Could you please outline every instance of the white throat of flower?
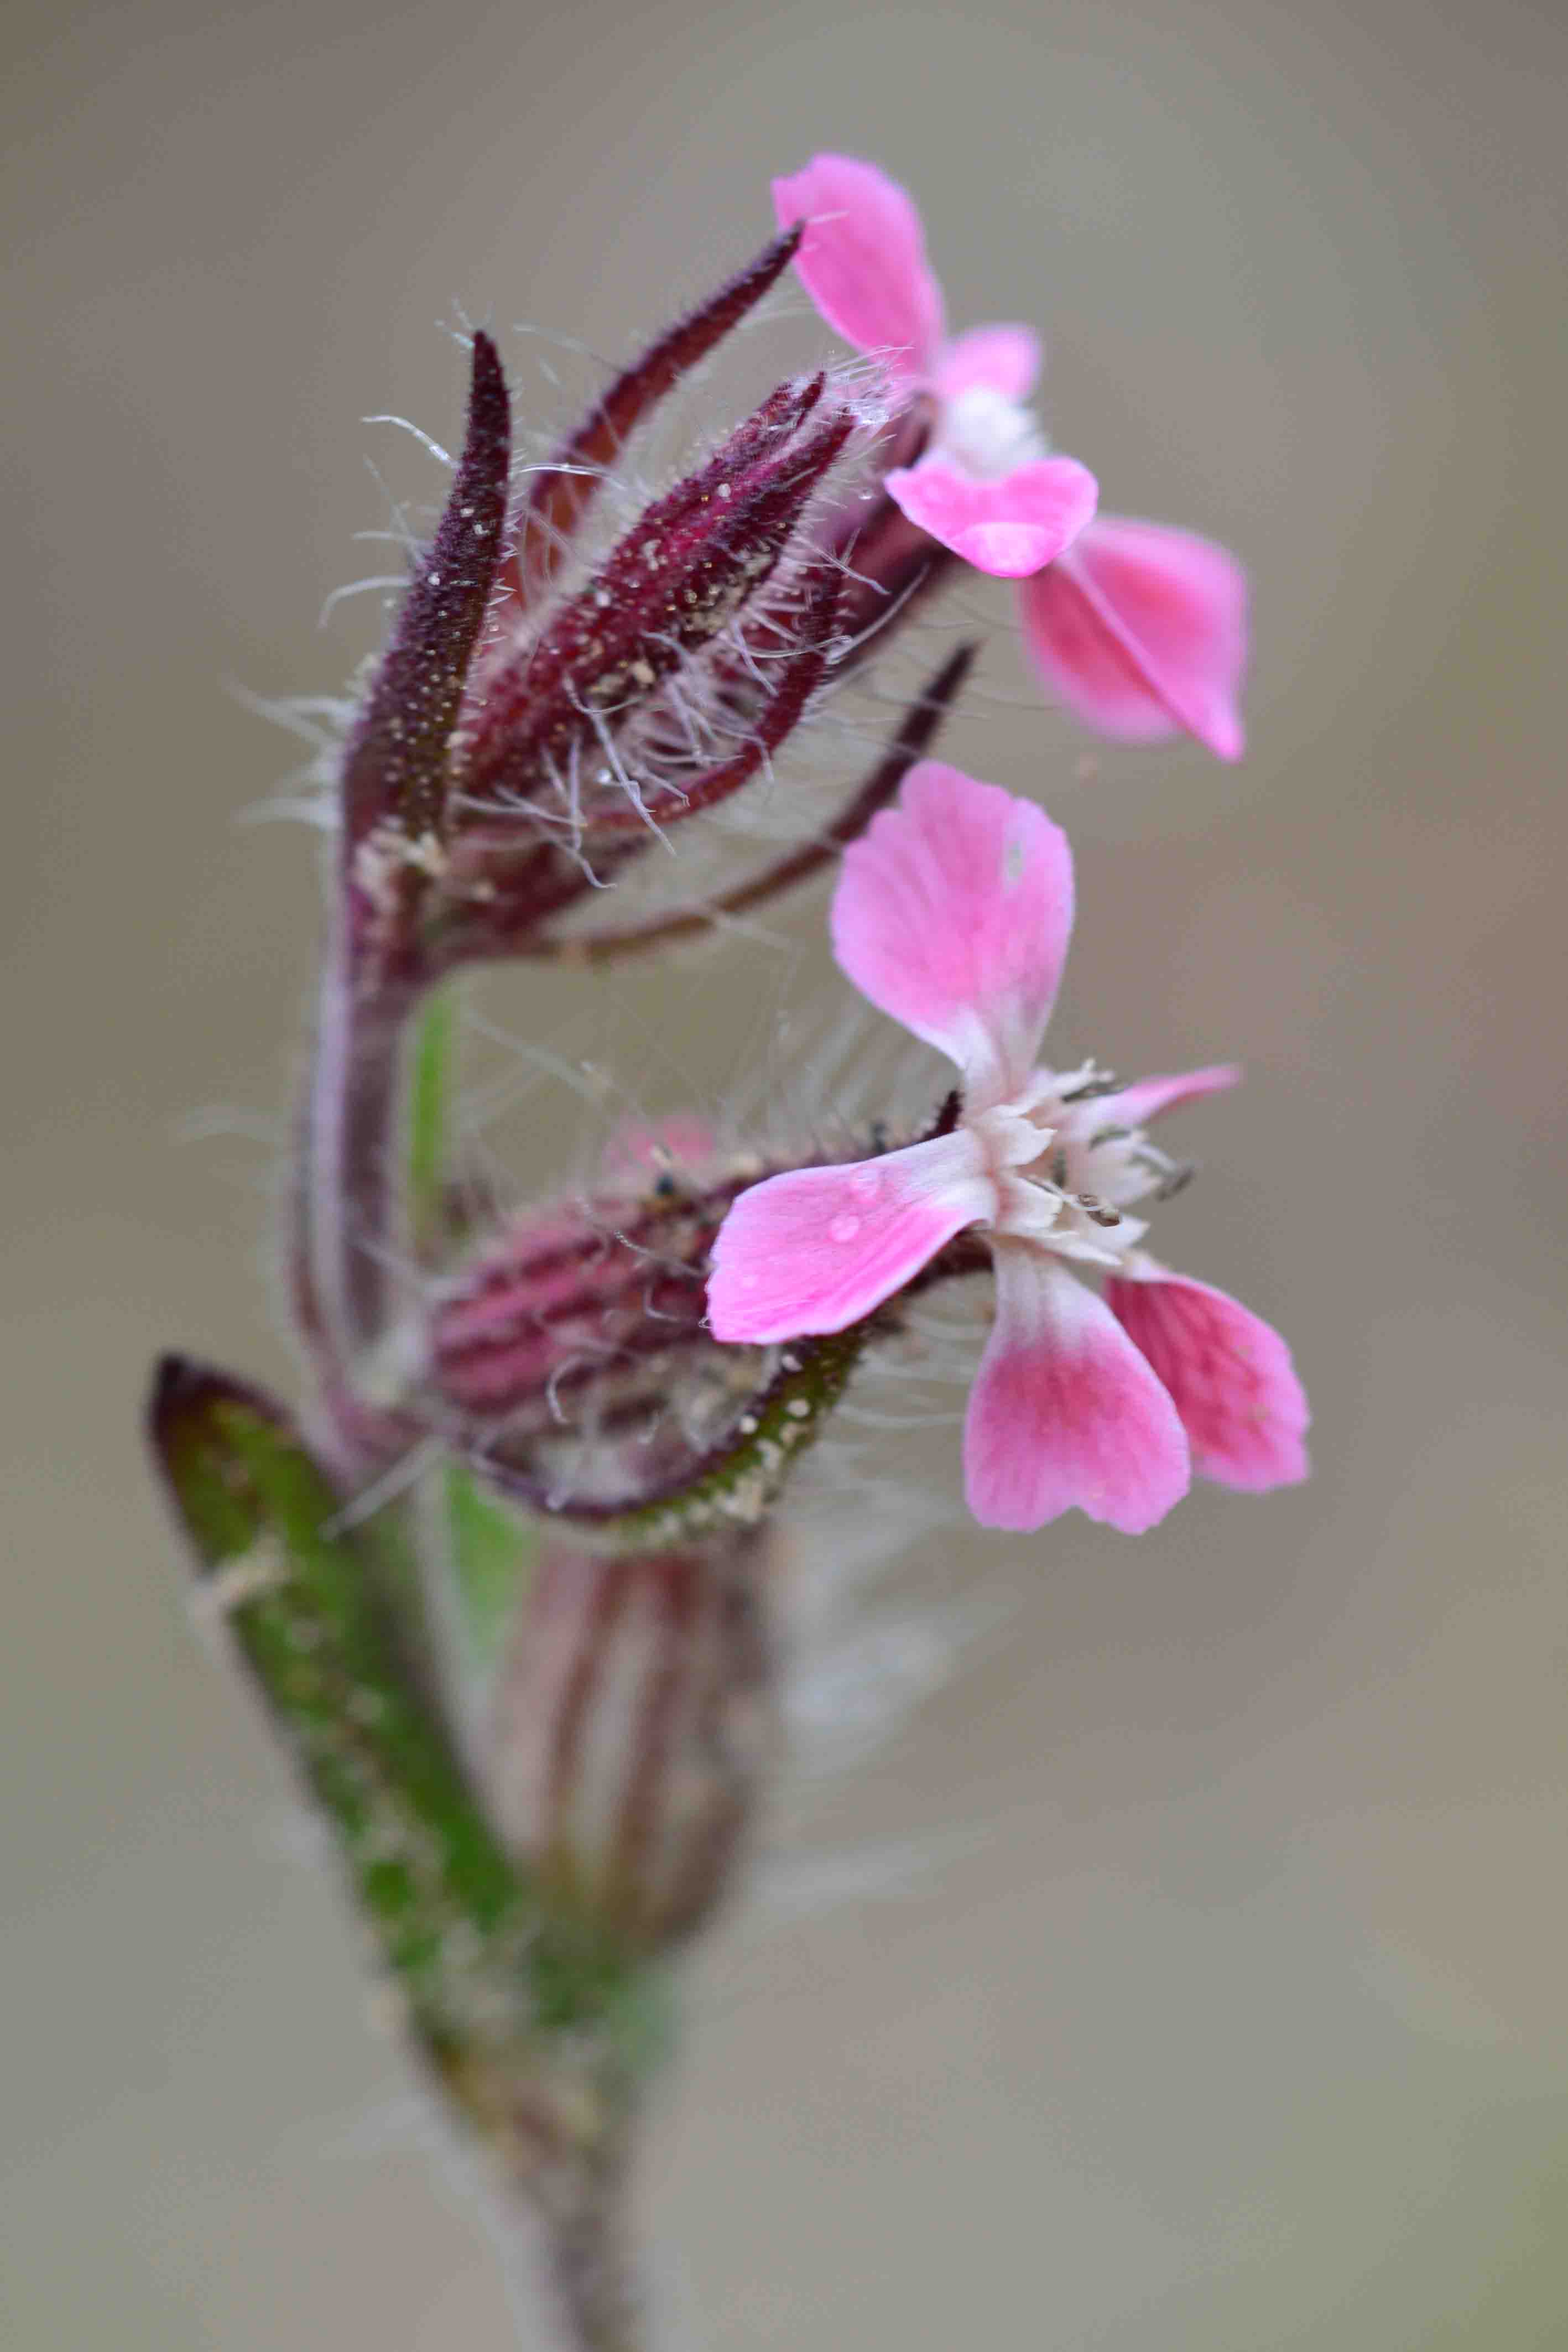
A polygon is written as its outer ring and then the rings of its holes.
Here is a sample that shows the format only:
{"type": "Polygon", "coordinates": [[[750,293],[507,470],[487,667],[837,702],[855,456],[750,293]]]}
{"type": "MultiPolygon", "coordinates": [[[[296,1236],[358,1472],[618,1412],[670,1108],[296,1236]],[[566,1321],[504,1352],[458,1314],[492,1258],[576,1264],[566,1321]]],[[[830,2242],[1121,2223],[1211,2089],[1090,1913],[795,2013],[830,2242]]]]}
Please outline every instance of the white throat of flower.
{"type": "Polygon", "coordinates": [[[1048,455],[1049,444],[1030,409],[992,386],[978,384],[967,387],[944,404],[937,434],[937,454],[951,457],[973,476],[986,480],[1004,478],[1018,467],[1048,455]]]}
{"type": "Polygon", "coordinates": [[[1126,1213],[1132,1205],[1178,1188],[1186,1172],[1152,1143],[1142,1129],[1123,1124],[1116,1116],[1116,1082],[1091,1063],[1069,1074],[1038,1068],[1013,1099],[978,1111],[962,1122],[978,1143],[998,1202],[990,1223],[997,1234],[1027,1240],[1063,1256],[1114,1267],[1134,1251],[1147,1231],[1146,1221],[1126,1213]]]}

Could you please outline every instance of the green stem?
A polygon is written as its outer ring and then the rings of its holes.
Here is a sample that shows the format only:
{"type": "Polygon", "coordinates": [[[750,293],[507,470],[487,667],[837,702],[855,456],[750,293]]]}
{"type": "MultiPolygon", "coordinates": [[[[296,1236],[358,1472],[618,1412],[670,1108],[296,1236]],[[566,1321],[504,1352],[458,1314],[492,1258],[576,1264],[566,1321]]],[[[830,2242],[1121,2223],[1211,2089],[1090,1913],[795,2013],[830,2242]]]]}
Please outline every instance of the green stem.
{"type": "Polygon", "coordinates": [[[426,997],[415,1028],[409,1060],[405,1161],[411,1239],[416,1254],[423,1259],[431,1255],[444,1234],[446,1223],[446,1147],[450,1129],[456,1028],[456,1003],[452,988],[435,988],[426,997]]]}

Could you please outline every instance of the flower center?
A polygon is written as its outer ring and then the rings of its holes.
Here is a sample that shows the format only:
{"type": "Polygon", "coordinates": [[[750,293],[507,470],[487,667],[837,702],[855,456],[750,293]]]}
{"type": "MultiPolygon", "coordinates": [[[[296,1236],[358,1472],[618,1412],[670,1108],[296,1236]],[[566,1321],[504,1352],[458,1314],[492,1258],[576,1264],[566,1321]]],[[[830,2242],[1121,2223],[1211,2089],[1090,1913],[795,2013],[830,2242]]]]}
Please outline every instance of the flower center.
{"type": "Polygon", "coordinates": [[[1048,444],[1030,411],[993,387],[973,384],[945,404],[938,431],[938,448],[982,479],[1001,478],[1021,465],[1047,455],[1048,444]]]}
{"type": "Polygon", "coordinates": [[[977,1113],[968,1123],[983,1147],[997,1192],[996,1231],[1030,1239],[1065,1255],[1113,1265],[1146,1232],[1145,1221],[1129,1213],[1133,1204],[1178,1190],[1188,1173],[1151,1143],[1144,1130],[1121,1121],[1114,1102],[1117,1082],[1089,1064],[1071,1074],[1040,1070],[1014,1100],[977,1113]]]}

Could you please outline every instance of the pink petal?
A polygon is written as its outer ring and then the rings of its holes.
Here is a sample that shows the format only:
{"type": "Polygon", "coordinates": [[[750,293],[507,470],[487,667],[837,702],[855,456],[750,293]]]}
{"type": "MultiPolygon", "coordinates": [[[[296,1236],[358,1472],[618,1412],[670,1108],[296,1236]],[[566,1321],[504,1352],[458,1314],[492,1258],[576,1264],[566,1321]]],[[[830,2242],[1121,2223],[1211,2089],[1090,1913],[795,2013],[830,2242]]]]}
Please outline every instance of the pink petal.
{"type": "Polygon", "coordinates": [[[1067,556],[1020,591],[1025,636],[1035,665],[1048,686],[1088,725],[1109,736],[1134,740],[1155,740],[1184,729],[1224,761],[1239,758],[1245,740],[1238,702],[1248,655],[1247,590],[1243,569],[1226,551],[1198,537],[1150,523],[1100,518],[1075,543],[1067,556]]]}
{"type": "Polygon", "coordinates": [[[1073,1507],[1126,1533],[1139,1533],[1156,1523],[1186,1492],[1189,1482],[1188,1445],[1171,1398],[1105,1306],[1044,1251],[1027,1243],[998,1241],[995,1244],[998,1312],[969,1401],[965,1436],[966,1487],[970,1508],[981,1524],[1021,1531],[1035,1529],[1073,1507]]]}
{"type": "Polygon", "coordinates": [[[1218,1289],[1161,1271],[1156,1276],[1111,1280],[1105,1299],[1172,1398],[1190,1441],[1196,1467],[1207,1476],[1233,1487],[1259,1491],[1301,1480],[1310,1467],[1302,1440],[1311,1414],[1286,1344],[1271,1328],[1218,1289]]]}
{"type": "Polygon", "coordinates": [[[1239,1082],[1243,1073],[1238,1065],[1209,1066],[1184,1073],[1145,1077],[1101,1098],[1094,1105],[1096,1118],[1131,1127],[1144,1127],[1161,1115],[1184,1104],[1228,1089],[1239,1082]]]}
{"type": "Polygon", "coordinates": [[[1028,397],[1039,376],[1042,357],[1040,340],[1031,329],[1019,324],[997,324],[970,331],[948,344],[936,365],[934,379],[936,390],[945,400],[956,399],[962,392],[980,385],[1017,402],[1028,397]]]}
{"type": "Polygon", "coordinates": [[[940,288],[927,265],[921,218],[907,192],[875,166],[844,155],[819,153],[803,170],[771,184],[779,227],[805,219],[810,223],[794,264],[821,317],[857,350],[887,353],[893,372],[905,380],[926,375],[942,348],[945,312],[940,288]]]}
{"type": "Polygon", "coordinates": [[[831,916],[834,954],[847,976],[871,1002],[955,1061],[965,1073],[970,1110],[1017,1092],[1032,1066],[1061,973],[1072,922],[1072,867],[1066,836],[1036,806],[938,761],[919,761],[904,781],[897,806],[877,814],[865,835],[844,852],[831,916]]]}
{"type": "Polygon", "coordinates": [[[709,1325],[716,1338],[726,1342],[765,1342],[846,1328],[897,1291],[959,1230],[990,1213],[996,1196],[975,1137],[962,1129],[859,1164],[788,1171],[750,1187],[732,1206],[715,1242],[707,1292],[709,1325]]]}
{"type": "Polygon", "coordinates": [[[883,486],[911,522],[977,569],[992,576],[1014,578],[1030,574],[1051,563],[1092,520],[1098,499],[1094,477],[1076,460],[1061,457],[1030,460],[1000,478],[983,480],[946,459],[934,456],[913,467],[890,471],[883,486]]]}

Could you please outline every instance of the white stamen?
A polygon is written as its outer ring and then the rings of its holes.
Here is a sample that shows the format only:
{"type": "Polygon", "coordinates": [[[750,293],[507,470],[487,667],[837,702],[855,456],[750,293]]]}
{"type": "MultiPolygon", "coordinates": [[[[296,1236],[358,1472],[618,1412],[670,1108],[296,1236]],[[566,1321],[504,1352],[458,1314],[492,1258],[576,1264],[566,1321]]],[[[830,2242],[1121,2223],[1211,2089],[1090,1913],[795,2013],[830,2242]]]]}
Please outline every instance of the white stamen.
{"type": "Polygon", "coordinates": [[[945,405],[935,454],[951,457],[968,471],[985,479],[1000,478],[1023,464],[1048,455],[1049,444],[1030,411],[992,386],[971,385],[945,405]]]}

